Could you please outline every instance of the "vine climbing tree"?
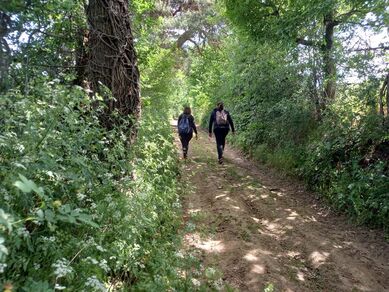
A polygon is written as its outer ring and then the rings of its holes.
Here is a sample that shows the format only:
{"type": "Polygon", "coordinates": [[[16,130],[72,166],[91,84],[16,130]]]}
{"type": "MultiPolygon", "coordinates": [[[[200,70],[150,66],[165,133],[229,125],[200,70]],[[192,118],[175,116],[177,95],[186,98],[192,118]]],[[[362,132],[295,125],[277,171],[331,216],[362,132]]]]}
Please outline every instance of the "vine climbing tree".
{"type": "Polygon", "coordinates": [[[119,114],[119,117],[124,117],[131,116],[132,120],[130,127],[139,119],[141,111],[140,104],[139,72],[137,65],[137,58],[134,47],[134,41],[131,28],[127,1],[117,0],[90,0],[86,10],[89,27],[88,52],[89,56],[88,63],[90,86],[93,92],[101,94],[103,96],[106,107],[102,116],[102,122],[108,129],[120,121],[112,115],[116,110],[119,114]],[[104,87],[109,89],[112,93],[112,97],[104,93],[104,87]]]}

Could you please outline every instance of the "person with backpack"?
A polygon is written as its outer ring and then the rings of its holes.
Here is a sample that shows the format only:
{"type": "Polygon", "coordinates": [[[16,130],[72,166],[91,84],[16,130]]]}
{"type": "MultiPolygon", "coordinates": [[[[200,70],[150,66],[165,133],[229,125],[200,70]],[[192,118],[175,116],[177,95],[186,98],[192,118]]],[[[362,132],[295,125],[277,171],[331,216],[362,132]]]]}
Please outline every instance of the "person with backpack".
{"type": "Polygon", "coordinates": [[[219,164],[223,164],[223,153],[225,146],[225,141],[226,137],[229,132],[230,128],[231,128],[233,134],[235,134],[235,130],[234,126],[233,121],[229,112],[224,110],[224,106],[223,102],[218,102],[216,108],[212,111],[209,122],[209,137],[212,138],[212,127],[216,140],[217,150],[218,156],[218,160],[219,164]]]}
{"type": "Polygon", "coordinates": [[[185,160],[187,157],[188,150],[189,146],[189,143],[193,136],[193,131],[196,135],[196,139],[198,139],[197,129],[194,120],[194,118],[191,113],[191,108],[187,106],[183,109],[183,113],[179,116],[177,124],[178,132],[182,145],[183,157],[185,160]]]}

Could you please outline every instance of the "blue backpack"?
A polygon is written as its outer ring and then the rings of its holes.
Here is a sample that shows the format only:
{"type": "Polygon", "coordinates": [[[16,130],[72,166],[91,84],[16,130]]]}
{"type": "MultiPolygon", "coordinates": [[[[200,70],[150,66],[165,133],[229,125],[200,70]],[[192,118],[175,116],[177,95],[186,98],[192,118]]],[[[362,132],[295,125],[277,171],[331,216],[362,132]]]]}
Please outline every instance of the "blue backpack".
{"type": "Polygon", "coordinates": [[[189,134],[191,129],[189,122],[189,118],[188,116],[184,114],[180,120],[178,126],[178,130],[179,134],[189,134]]]}

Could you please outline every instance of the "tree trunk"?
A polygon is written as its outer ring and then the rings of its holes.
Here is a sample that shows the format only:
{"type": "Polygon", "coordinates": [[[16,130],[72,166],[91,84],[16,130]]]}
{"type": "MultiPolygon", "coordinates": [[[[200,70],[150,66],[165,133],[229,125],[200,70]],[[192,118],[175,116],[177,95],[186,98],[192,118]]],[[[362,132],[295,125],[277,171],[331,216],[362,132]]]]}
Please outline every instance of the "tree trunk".
{"type": "Polygon", "coordinates": [[[312,75],[312,80],[310,83],[310,88],[311,98],[313,99],[315,106],[315,120],[320,121],[322,117],[323,104],[322,95],[320,94],[320,90],[318,90],[320,87],[320,75],[318,71],[318,67],[317,64],[320,63],[317,59],[316,50],[313,46],[311,50],[310,60],[312,60],[311,67],[312,72],[311,77],[312,75]]]}
{"type": "Polygon", "coordinates": [[[324,18],[325,33],[324,38],[324,43],[321,49],[322,49],[324,78],[324,102],[327,103],[335,98],[336,90],[336,68],[334,59],[332,53],[333,47],[334,29],[336,25],[334,18],[334,13],[330,11],[324,18]]]}
{"type": "Polygon", "coordinates": [[[0,11],[0,92],[6,88],[6,85],[8,77],[10,64],[11,54],[11,50],[7,42],[6,38],[9,32],[8,30],[8,26],[11,21],[8,15],[7,15],[3,12],[0,11]]]}
{"type": "Polygon", "coordinates": [[[86,76],[87,70],[86,70],[88,63],[88,57],[86,49],[86,47],[88,43],[88,32],[84,29],[79,29],[79,33],[77,41],[77,46],[75,52],[75,57],[76,67],[75,69],[76,73],[76,77],[74,81],[73,82],[74,85],[78,85],[82,87],[85,87],[85,82],[87,78],[86,76]]]}
{"type": "MultiPolygon", "coordinates": [[[[384,109],[384,99],[386,95],[387,97],[387,89],[389,78],[389,73],[388,73],[384,80],[383,84],[380,90],[379,97],[379,114],[383,117],[385,116],[384,109]]],[[[387,103],[387,108],[388,106],[388,101],[387,103]]]]}
{"type": "Polygon", "coordinates": [[[89,70],[90,86],[93,91],[102,95],[106,106],[102,120],[105,126],[110,129],[116,125],[124,118],[131,118],[130,126],[132,129],[133,139],[135,136],[134,125],[140,116],[140,97],[139,74],[133,38],[130,23],[130,19],[127,0],[90,0],[87,9],[87,15],[89,26],[89,38],[88,42],[89,52],[89,70]],[[112,92],[113,99],[106,92],[104,86],[112,92]],[[119,112],[119,117],[115,118],[115,111],[119,112]]]}
{"type": "Polygon", "coordinates": [[[389,117],[389,72],[386,76],[386,116],[389,117]]]}

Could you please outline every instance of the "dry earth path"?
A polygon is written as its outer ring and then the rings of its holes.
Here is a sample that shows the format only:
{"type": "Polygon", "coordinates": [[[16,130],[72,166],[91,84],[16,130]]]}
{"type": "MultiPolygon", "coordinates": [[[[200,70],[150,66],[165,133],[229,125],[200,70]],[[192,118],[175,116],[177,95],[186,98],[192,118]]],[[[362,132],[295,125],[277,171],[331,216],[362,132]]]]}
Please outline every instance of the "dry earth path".
{"type": "Polygon", "coordinates": [[[192,140],[188,160],[182,161],[183,179],[189,185],[187,194],[183,199],[186,222],[196,226],[194,230],[185,234],[184,244],[187,250],[198,250],[201,254],[201,259],[205,266],[217,267],[222,273],[224,282],[238,291],[263,291],[271,283],[276,291],[389,291],[389,245],[381,232],[352,224],[343,216],[334,214],[315,198],[314,194],[307,192],[300,183],[292,181],[262,166],[247,160],[239,153],[228,147],[225,152],[225,165],[219,166],[216,160],[216,148],[213,140],[207,138],[206,133],[202,132],[198,141],[192,140]]]}

